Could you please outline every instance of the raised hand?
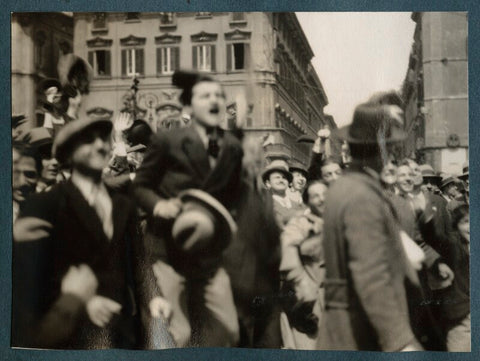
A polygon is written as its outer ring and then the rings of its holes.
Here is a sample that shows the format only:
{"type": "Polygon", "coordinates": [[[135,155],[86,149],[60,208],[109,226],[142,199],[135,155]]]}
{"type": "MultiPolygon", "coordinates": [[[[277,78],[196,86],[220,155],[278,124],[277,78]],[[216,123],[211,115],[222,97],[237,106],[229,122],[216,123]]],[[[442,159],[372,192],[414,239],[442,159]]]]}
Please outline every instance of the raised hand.
{"type": "Polygon", "coordinates": [[[81,266],[71,266],[66,274],[63,278],[61,284],[61,292],[65,294],[68,293],[72,294],[82,299],[85,303],[89,300],[95,295],[98,285],[98,281],[90,267],[84,264],[79,265],[81,266]]]}
{"type": "Polygon", "coordinates": [[[110,321],[113,315],[119,313],[122,306],[118,303],[108,298],[101,296],[95,295],[87,302],[86,309],[89,317],[92,322],[99,327],[105,327],[110,321]]]}

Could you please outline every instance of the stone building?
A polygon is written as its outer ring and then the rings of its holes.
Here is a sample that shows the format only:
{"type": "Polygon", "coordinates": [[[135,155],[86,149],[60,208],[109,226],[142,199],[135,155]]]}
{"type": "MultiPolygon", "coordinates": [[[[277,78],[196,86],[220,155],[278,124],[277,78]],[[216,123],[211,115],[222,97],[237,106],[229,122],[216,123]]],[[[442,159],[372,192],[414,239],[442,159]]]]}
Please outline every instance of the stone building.
{"type": "Polygon", "coordinates": [[[463,164],[468,158],[468,49],[467,14],[463,12],[424,12],[412,14],[412,18],[416,23],[413,43],[406,77],[403,88],[403,95],[406,102],[406,126],[409,136],[405,146],[406,155],[416,155],[419,160],[430,164],[438,171],[455,174],[461,173],[463,164]]]}
{"type": "Polygon", "coordinates": [[[38,85],[41,80],[47,78],[58,78],[57,69],[58,59],[64,54],[72,53],[73,47],[73,18],[71,14],[65,13],[12,13],[11,18],[11,78],[12,100],[12,114],[24,114],[29,120],[27,126],[36,126],[36,117],[35,113],[39,98],[38,85]]]}
{"type": "Polygon", "coordinates": [[[83,111],[92,116],[112,118],[135,101],[136,116],[146,118],[154,128],[167,127],[181,120],[182,110],[178,102],[179,91],[171,85],[171,75],[176,68],[193,69],[209,72],[223,83],[226,91],[228,116],[223,126],[230,127],[243,108],[247,111],[243,127],[247,132],[259,137],[273,136],[272,149],[287,152],[292,158],[307,163],[309,154],[309,146],[295,142],[300,135],[314,135],[327,122],[323,109],[329,102],[319,78],[310,62],[314,55],[294,13],[239,12],[129,13],[111,13],[74,13],[74,53],[88,60],[94,69],[94,79],[91,86],[91,94],[84,100],[83,111]],[[134,93],[131,88],[134,76],[138,81],[138,92],[134,93]]]}

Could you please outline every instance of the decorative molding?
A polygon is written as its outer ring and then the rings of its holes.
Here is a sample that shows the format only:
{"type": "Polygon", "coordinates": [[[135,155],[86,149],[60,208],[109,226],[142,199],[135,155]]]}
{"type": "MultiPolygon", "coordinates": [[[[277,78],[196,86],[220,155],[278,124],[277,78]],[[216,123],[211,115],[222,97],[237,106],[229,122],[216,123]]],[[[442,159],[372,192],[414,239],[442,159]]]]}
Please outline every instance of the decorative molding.
{"type": "Polygon", "coordinates": [[[251,32],[247,31],[243,31],[239,29],[236,29],[230,32],[226,33],[225,34],[225,40],[230,40],[228,41],[235,40],[249,40],[251,37],[251,32]]]}
{"type": "Polygon", "coordinates": [[[181,38],[183,38],[179,35],[173,35],[171,34],[167,33],[163,35],[155,37],[155,43],[156,45],[171,44],[177,44],[181,42],[181,38]]]}
{"type": "Polygon", "coordinates": [[[194,42],[209,42],[216,41],[218,36],[219,35],[211,33],[207,33],[204,31],[201,32],[193,35],[191,35],[191,41],[194,42]]]}
{"type": "Polygon", "coordinates": [[[96,107],[94,108],[89,109],[86,111],[87,115],[91,118],[100,119],[111,119],[112,115],[113,115],[113,111],[102,107],[96,107]]]}
{"type": "Polygon", "coordinates": [[[96,37],[96,38],[88,40],[86,42],[88,47],[109,47],[112,45],[113,41],[112,39],[104,39],[100,37],[96,37]]]}
{"type": "Polygon", "coordinates": [[[128,35],[130,36],[120,39],[120,44],[123,46],[134,46],[145,45],[146,42],[146,38],[144,37],[137,37],[133,35],[128,35]]]}

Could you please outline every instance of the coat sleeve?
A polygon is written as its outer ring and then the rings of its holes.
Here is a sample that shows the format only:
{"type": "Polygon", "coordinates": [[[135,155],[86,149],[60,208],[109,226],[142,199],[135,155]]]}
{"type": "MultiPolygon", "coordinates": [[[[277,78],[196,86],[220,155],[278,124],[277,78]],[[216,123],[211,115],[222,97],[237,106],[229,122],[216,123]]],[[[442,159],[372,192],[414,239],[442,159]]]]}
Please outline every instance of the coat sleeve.
{"type": "Polygon", "coordinates": [[[369,320],[377,335],[379,344],[384,351],[398,351],[414,340],[414,336],[410,328],[408,312],[403,312],[407,310],[405,293],[394,284],[395,275],[391,263],[393,257],[389,257],[395,246],[387,231],[387,220],[383,211],[385,208],[381,198],[372,197],[370,193],[364,192],[346,206],[344,216],[344,226],[349,255],[348,265],[351,272],[354,289],[369,320]]]}
{"type": "Polygon", "coordinates": [[[280,271],[284,273],[287,281],[294,281],[299,278],[303,271],[302,263],[300,258],[299,247],[301,243],[308,235],[308,221],[301,217],[296,217],[291,219],[285,227],[281,235],[281,245],[282,253],[281,258],[280,271]]]}
{"type": "Polygon", "coordinates": [[[164,174],[165,167],[168,166],[167,161],[168,148],[167,139],[164,134],[159,134],[153,138],[145,157],[141,166],[137,169],[135,179],[133,183],[133,188],[134,196],[139,206],[150,215],[151,215],[156,204],[161,198],[156,191],[164,174]]]}

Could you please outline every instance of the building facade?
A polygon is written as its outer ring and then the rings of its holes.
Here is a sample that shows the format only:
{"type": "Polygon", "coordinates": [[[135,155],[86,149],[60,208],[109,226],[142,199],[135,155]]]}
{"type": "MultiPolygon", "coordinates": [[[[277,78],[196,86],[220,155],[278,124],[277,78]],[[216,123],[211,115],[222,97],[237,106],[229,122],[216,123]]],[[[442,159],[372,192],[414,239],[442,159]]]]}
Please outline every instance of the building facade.
{"type": "Polygon", "coordinates": [[[36,111],[40,96],[38,86],[39,82],[46,78],[58,78],[57,65],[59,58],[64,54],[72,53],[73,47],[73,19],[72,14],[58,13],[11,13],[11,33],[12,39],[11,70],[12,114],[24,114],[28,120],[27,126],[36,126],[36,111]]]}
{"type": "Polygon", "coordinates": [[[224,126],[231,127],[238,114],[247,112],[243,124],[245,131],[259,137],[272,136],[274,140],[270,150],[285,152],[295,159],[304,163],[308,162],[309,146],[295,142],[299,135],[314,135],[327,122],[323,109],[329,102],[317,75],[310,62],[313,53],[294,13],[237,12],[157,13],[119,13],[74,13],[74,53],[88,60],[94,71],[94,78],[90,88],[91,94],[84,99],[83,111],[90,116],[113,118],[120,111],[129,107],[134,99],[137,116],[148,120],[154,129],[171,126],[181,118],[182,110],[178,100],[179,90],[171,85],[171,75],[175,69],[194,69],[211,73],[224,84],[227,98],[227,117],[224,126]],[[136,93],[131,89],[134,76],[139,81],[136,93]]]}
{"type": "Polygon", "coordinates": [[[416,155],[419,160],[430,164],[438,171],[455,174],[461,174],[463,163],[468,160],[468,40],[467,25],[467,14],[462,12],[426,12],[424,13],[413,13],[412,18],[416,23],[413,44],[409,62],[409,66],[403,88],[403,94],[406,104],[406,126],[409,136],[405,146],[406,155],[416,155]]]}

